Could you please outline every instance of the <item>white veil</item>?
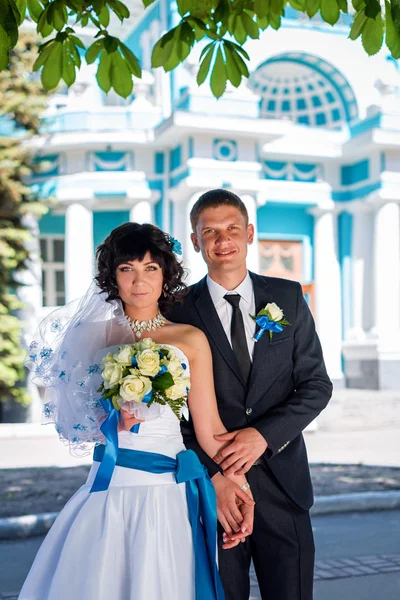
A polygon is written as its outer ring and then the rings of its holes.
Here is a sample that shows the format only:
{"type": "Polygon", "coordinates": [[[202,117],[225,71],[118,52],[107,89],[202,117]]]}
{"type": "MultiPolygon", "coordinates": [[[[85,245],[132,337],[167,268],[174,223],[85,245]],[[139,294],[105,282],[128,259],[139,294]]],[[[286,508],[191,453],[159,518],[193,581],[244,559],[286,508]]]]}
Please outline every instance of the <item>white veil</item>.
{"type": "Polygon", "coordinates": [[[121,301],[117,300],[106,302],[107,294],[101,291],[94,282],[84,297],[54,311],[41,322],[31,344],[24,365],[33,372],[32,382],[45,388],[45,399],[43,409],[43,424],[54,423],[61,440],[70,446],[71,452],[77,455],[87,454],[94,444],[104,442],[104,437],[100,429],[104,410],[99,401],[101,394],[97,392],[101,382],[100,362],[105,349],[116,344],[134,343],[134,336],[125,318],[121,301]]]}

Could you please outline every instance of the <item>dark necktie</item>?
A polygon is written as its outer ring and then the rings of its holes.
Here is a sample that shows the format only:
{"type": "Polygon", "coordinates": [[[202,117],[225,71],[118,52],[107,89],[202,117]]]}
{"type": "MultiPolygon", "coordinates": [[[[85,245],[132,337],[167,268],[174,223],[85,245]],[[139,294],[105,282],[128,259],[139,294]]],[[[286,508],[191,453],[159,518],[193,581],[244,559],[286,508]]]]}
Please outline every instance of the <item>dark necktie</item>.
{"type": "Polygon", "coordinates": [[[244,380],[247,384],[251,368],[251,362],[248,350],[247,342],[245,333],[243,317],[239,305],[241,296],[238,294],[226,294],[224,298],[232,307],[231,334],[232,348],[238,362],[244,380]]]}

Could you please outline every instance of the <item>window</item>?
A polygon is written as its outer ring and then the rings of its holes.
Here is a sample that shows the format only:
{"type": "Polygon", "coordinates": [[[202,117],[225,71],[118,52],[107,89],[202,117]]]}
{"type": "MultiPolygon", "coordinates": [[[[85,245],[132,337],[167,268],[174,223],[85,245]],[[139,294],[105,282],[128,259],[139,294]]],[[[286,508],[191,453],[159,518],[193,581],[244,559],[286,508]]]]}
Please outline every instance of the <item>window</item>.
{"type": "Polygon", "coordinates": [[[48,235],[40,236],[40,248],[42,263],[42,290],[43,306],[60,306],[65,304],[65,241],[64,236],[48,235]]]}

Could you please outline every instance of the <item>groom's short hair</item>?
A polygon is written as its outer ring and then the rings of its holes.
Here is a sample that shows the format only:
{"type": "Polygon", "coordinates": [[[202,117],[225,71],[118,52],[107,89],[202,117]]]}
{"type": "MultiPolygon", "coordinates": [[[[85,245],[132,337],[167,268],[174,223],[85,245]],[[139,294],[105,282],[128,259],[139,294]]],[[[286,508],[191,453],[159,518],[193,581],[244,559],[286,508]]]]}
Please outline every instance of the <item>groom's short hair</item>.
{"type": "Polygon", "coordinates": [[[247,225],[249,221],[248,213],[245,205],[241,199],[237,195],[230,191],[223,189],[212,189],[202,194],[195,203],[191,209],[190,216],[191,225],[194,232],[195,232],[200,214],[205,210],[209,208],[215,208],[222,205],[232,206],[236,208],[241,212],[245,219],[247,225]]]}

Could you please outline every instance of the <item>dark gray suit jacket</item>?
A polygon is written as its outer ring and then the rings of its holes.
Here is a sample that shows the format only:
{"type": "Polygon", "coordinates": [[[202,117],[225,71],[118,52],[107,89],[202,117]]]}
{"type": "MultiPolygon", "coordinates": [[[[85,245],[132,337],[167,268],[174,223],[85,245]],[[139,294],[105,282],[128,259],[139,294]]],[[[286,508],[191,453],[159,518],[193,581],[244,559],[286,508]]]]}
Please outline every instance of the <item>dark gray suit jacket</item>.
{"type": "MultiPolygon", "coordinates": [[[[272,343],[267,331],[255,345],[251,375],[247,387],[242,379],[240,369],[212,301],[205,278],[191,287],[183,303],[174,307],[168,316],[173,322],[186,323],[196,326],[206,334],[212,351],[215,388],[220,416],[228,431],[250,427],[256,428],[268,442],[268,448],[263,459],[288,496],[303,509],[309,509],[314,501],[307,457],[302,431],[325,408],[332,394],[332,385],[325,368],[321,347],[315,328],[314,321],[305,300],[299,283],[283,279],[260,276],[250,272],[254,288],[256,310],[257,314],[268,302],[275,302],[284,312],[285,318],[292,324],[279,333],[274,333],[272,343]]],[[[202,450],[196,440],[192,423],[182,423],[182,432],[186,446],[196,451],[212,477],[220,468],[202,450]]]]}

